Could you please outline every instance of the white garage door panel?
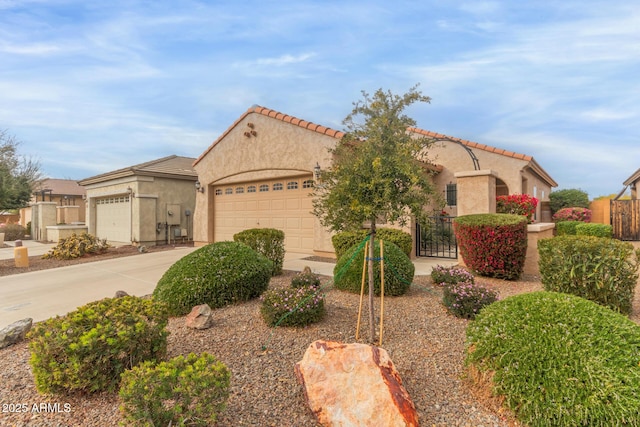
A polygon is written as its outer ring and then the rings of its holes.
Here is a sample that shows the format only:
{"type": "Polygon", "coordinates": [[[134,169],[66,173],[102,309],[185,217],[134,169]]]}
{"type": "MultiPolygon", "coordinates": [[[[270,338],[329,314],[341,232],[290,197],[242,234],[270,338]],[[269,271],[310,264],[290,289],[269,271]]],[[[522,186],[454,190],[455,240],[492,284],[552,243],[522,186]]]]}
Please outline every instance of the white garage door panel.
{"type": "Polygon", "coordinates": [[[96,234],[98,238],[105,239],[112,242],[131,243],[131,221],[130,223],[131,214],[129,196],[123,196],[119,197],[112,197],[96,199],[96,234]]]}
{"type": "Polygon", "coordinates": [[[312,179],[310,175],[305,177],[277,179],[215,187],[214,192],[214,241],[232,240],[235,233],[249,228],[275,228],[285,231],[285,249],[290,252],[313,253],[315,219],[311,213],[312,203],[309,195],[311,188],[303,188],[303,183],[312,179]],[[251,186],[255,186],[256,192],[250,192],[251,186]],[[260,188],[268,188],[268,191],[260,191],[260,188]]]}

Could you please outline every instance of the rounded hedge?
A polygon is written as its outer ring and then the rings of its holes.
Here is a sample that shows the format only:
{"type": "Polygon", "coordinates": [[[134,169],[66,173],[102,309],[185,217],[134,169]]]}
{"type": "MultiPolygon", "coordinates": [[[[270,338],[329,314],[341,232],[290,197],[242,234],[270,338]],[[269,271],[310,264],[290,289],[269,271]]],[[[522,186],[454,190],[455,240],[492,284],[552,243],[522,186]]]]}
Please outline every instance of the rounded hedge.
{"type": "Polygon", "coordinates": [[[168,304],[171,315],[186,315],[194,306],[206,303],[212,308],[218,308],[230,304],[258,297],[267,289],[273,268],[273,262],[242,243],[224,241],[211,244],[200,248],[179,260],[167,270],[158,283],[153,293],[153,298],[168,304]]]}
{"type": "Polygon", "coordinates": [[[562,293],[540,291],[510,297],[485,307],[467,329],[467,364],[481,372],[491,373],[494,393],[503,396],[505,405],[511,408],[522,423],[531,427],[544,426],[591,426],[640,425],[640,327],[628,318],[609,309],[582,298],[562,293]]]}
{"type": "MultiPolygon", "coordinates": [[[[337,233],[332,237],[332,243],[334,247],[335,253],[338,260],[351,247],[360,243],[366,238],[369,233],[368,229],[353,231],[348,231],[337,233]]],[[[378,228],[376,231],[376,239],[392,242],[399,247],[408,256],[410,256],[413,244],[412,235],[401,230],[389,228],[378,228]]]]}
{"type": "Polygon", "coordinates": [[[282,269],[285,253],[284,241],[286,236],[282,230],[269,228],[255,228],[245,230],[234,235],[233,241],[243,243],[259,253],[265,256],[273,262],[273,268],[272,275],[274,276],[282,274],[282,269]]]}
{"type": "MultiPolygon", "coordinates": [[[[405,294],[412,283],[415,271],[415,267],[407,255],[395,244],[384,241],[385,279],[385,295],[395,296],[405,294]]],[[[364,245],[357,244],[351,247],[338,261],[334,269],[334,286],[338,289],[355,293],[361,293],[362,270],[364,257],[364,245]]],[[[374,261],[374,281],[375,285],[374,294],[380,296],[380,261],[374,261]]],[[[380,257],[380,245],[378,240],[375,240],[375,257],[380,257]]],[[[365,280],[365,292],[368,292],[368,280],[365,280]]]]}

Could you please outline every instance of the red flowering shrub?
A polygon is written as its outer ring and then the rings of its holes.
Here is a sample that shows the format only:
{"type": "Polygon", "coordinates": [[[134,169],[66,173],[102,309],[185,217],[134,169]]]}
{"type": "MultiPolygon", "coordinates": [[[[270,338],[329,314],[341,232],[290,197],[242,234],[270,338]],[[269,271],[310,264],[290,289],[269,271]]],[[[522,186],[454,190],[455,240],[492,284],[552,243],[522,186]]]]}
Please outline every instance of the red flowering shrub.
{"type": "Polygon", "coordinates": [[[532,222],[538,203],[538,199],[527,194],[511,194],[513,195],[501,196],[496,197],[496,212],[510,214],[523,215],[527,217],[528,223],[532,222]]]}
{"type": "Polygon", "coordinates": [[[521,215],[505,214],[476,214],[462,216],[455,219],[453,224],[461,255],[468,268],[483,276],[494,277],[510,280],[516,280],[523,272],[527,246],[527,219],[521,215]]]}
{"type": "Polygon", "coordinates": [[[561,209],[554,214],[552,218],[554,222],[572,221],[591,222],[591,217],[592,212],[590,209],[579,207],[570,207],[561,209]]]}

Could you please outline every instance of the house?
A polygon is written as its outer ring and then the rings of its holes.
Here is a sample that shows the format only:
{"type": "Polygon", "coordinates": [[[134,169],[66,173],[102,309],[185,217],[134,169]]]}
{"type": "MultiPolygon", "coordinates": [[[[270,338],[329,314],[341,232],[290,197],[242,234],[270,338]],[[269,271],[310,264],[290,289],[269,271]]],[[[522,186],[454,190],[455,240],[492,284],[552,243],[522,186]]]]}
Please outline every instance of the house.
{"type": "Polygon", "coordinates": [[[88,232],[113,244],[138,244],[151,245],[191,240],[193,229],[192,217],[195,205],[195,185],[198,176],[192,166],[194,158],[173,155],[127,167],[81,180],[79,184],[86,189],[86,212],[88,232]]]}
{"type": "Polygon", "coordinates": [[[631,194],[631,199],[638,199],[638,186],[640,186],[640,169],[638,169],[626,180],[622,183],[626,188],[630,188],[631,194]]]}
{"type": "Polygon", "coordinates": [[[76,180],[47,178],[36,184],[28,207],[20,209],[20,225],[26,227],[27,223],[31,222],[32,212],[31,206],[37,203],[44,202],[55,203],[56,207],[56,224],[62,224],[83,223],[85,220],[85,189],[79,185],[76,180]]]}
{"type": "Polygon", "coordinates": [[[627,179],[623,182],[624,188],[614,199],[610,201],[609,207],[610,223],[613,228],[613,237],[621,240],[630,241],[640,241],[640,200],[638,197],[638,187],[640,184],[640,169],[638,169],[627,179]],[[620,199],[629,187],[631,199],[620,199]]]}
{"type": "MultiPolygon", "coordinates": [[[[199,156],[194,165],[199,182],[194,221],[194,240],[197,245],[232,239],[234,234],[247,228],[266,227],[281,229],[285,234],[285,247],[287,251],[332,256],[331,234],[312,213],[311,191],[318,173],[331,166],[331,157],[328,151],[344,133],[260,106],[252,106],[243,114],[199,156]]],[[[531,156],[519,154],[419,129],[413,128],[408,131],[418,136],[426,136],[437,142],[429,152],[438,165],[435,182],[448,203],[447,212],[456,215],[480,212],[495,212],[495,196],[500,194],[529,193],[547,203],[551,188],[558,185],[531,156]]],[[[538,209],[538,221],[544,211],[538,209]]]]}

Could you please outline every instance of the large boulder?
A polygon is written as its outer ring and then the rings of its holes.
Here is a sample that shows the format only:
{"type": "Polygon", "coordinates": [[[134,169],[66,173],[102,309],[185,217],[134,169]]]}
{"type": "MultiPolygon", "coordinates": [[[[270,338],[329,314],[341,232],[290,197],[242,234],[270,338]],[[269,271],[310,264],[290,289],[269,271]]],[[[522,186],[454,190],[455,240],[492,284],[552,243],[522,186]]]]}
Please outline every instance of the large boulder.
{"type": "Polygon", "coordinates": [[[404,388],[400,377],[385,349],[363,344],[347,344],[336,342],[319,340],[312,343],[307,350],[302,360],[295,365],[296,376],[303,386],[308,404],[320,423],[325,426],[418,426],[418,418],[413,402],[404,388]]]}
{"type": "Polygon", "coordinates": [[[16,343],[24,339],[27,333],[28,333],[32,326],[33,321],[32,318],[27,318],[13,323],[4,328],[0,330],[0,349],[7,347],[16,343]]]}

